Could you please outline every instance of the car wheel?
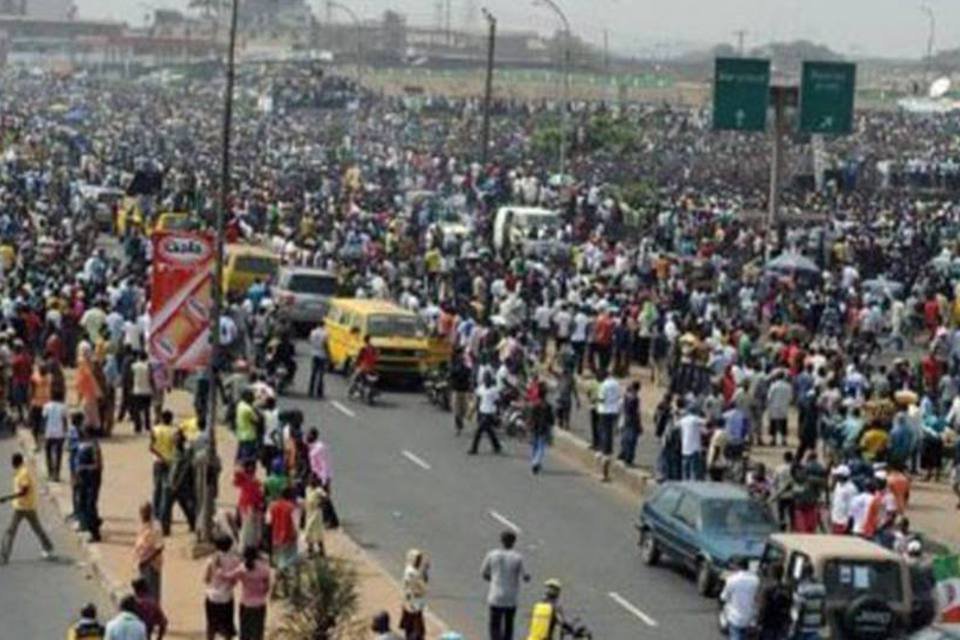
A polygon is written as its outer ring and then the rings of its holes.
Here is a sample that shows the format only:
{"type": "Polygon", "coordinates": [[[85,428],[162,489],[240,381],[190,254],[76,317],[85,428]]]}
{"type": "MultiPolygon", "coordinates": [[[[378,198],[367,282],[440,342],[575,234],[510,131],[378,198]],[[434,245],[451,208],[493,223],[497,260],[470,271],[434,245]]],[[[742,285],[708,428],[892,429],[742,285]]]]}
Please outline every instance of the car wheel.
{"type": "Polygon", "coordinates": [[[715,582],[712,566],[708,560],[701,560],[698,565],[696,577],[696,582],[698,593],[705,597],[711,597],[713,594],[715,582]]]}
{"type": "Polygon", "coordinates": [[[641,558],[644,563],[649,566],[654,566],[659,562],[660,556],[660,551],[653,534],[649,529],[642,529],[640,533],[639,545],[641,552],[641,558]]]}

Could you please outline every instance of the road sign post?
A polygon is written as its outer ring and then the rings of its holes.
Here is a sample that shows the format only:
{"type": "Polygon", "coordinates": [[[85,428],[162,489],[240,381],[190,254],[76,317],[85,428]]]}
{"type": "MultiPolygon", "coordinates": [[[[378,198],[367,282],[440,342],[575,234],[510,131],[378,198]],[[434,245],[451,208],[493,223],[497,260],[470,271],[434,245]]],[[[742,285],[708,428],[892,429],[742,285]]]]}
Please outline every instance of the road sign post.
{"type": "Polygon", "coordinates": [[[853,63],[833,62],[804,62],[802,71],[800,101],[800,130],[807,133],[835,135],[852,133],[853,125],[853,114],[856,67],[853,63]]]}
{"type": "Polygon", "coordinates": [[[741,58],[717,58],[715,62],[713,109],[713,129],[718,130],[751,131],[764,131],[766,127],[770,74],[770,60],[741,58]]]}

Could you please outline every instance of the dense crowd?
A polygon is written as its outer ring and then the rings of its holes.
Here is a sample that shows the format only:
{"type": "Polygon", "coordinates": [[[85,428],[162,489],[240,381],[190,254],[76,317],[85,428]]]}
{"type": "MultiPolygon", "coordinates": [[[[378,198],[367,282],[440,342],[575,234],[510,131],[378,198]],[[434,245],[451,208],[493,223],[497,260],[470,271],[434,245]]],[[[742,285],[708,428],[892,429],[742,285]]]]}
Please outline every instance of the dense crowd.
{"type": "MultiPolygon", "coordinates": [[[[788,145],[784,211],[804,221],[769,229],[753,213],[766,207],[768,164],[759,139],[711,132],[705,112],[665,106],[576,105],[569,176],[555,175],[555,148],[538,142],[557,116],[545,104],[496,103],[489,165],[477,163],[480,114],[476,101],[382,99],[336,82],[335,110],[314,93],[298,96],[311,82],[289,81],[267,102],[271,80],[253,71],[240,74],[227,225],[229,238],[274,247],[286,264],[321,266],[335,273],[344,295],[390,299],[420,315],[431,333],[450,342],[449,382],[458,431],[476,413],[475,454],[484,434],[499,451],[498,425],[508,405],[520,401],[533,447],[531,468],[540,471],[553,428],[570,428],[581,402],[588,410],[599,475],[606,480],[614,457],[633,466],[645,421],[658,439],[659,479],[737,480],[776,507],[785,529],[857,534],[914,556],[919,553],[904,516],[911,477],[940,478],[960,441],[960,292],[955,288],[958,215],[950,196],[956,180],[955,115],[858,114],[854,136],[824,142],[826,163],[813,163],[813,142],[797,138],[788,145]],[[563,246],[563,251],[531,254],[518,247],[493,248],[494,217],[499,206],[522,203],[558,209],[563,224],[536,237],[563,246]],[[788,423],[796,423],[796,446],[775,470],[750,462],[750,448],[787,443],[788,423]],[[665,390],[650,417],[641,408],[641,370],[665,390]],[[605,145],[604,130],[611,122],[630,133],[605,145]],[[454,218],[469,233],[450,238],[441,223],[454,218]],[[627,185],[648,184],[642,199],[626,195],[627,185]]],[[[116,209],[103,221],[80,185],[119,187],[136,197],[148,223],[160,211],[189,211],[209,226],[218,202],[220,83],[203,79],[130,84],[88,77],[23,76],[4,77],[0,195],[0,381],[7,425],[29,425],[56,482],[66,453],[78,526],[99,540],[98,491],[104,463],[97,444],[126,415],[152,438],[154,493],[141,512],[137,596],[158,605],[162,542],[177,503],[193,528],[202,505],[194,486],[207,475],[205,408],[208,380],[198,385],[196,419],[176,426],[163,398],[179,376],[147,355],[150,244],[141,228],[128,224],[119,255],[95,248],[97,232],[115,226],[116,209]],[[79,401],[77,412],[65,403],[71,390],[79,401]]],[[[261,282],[232,300],[220,329],[227,356],[217,364],[240,452],[234,478],[240,496],[237,513],[221,530],[234,536],[244,559],[231,555],[225,538],[208,571],[208,614],[213,629],[232,636],[234,581],[241,582],[240,624],[251,638],[261,634],[270,574],[257,549],[270,546],[280,590],[298,554],[295,510],[303,505],[308,552],[323,554],[323,526],[335,526],[329,457],[316,429],[291,412],[281,412],[264,379],[241,364],[260,361],[266,343],[290,340],[271,314],[270,283],[261,282]]],[[[412,553],[403,623],[408,639],[421,637],[427,564],[412,553]]],[[[324,329],[310,333],[311,356],[326,360],[324,329]]],[[[7,559],[19,520],[14,520],[1,552],[7,559]]],[[[150,606],[130,600],[123,609],[132,616],[150,606]]],[[[309,391],[322,396],[322,373],[309,391]]]]}

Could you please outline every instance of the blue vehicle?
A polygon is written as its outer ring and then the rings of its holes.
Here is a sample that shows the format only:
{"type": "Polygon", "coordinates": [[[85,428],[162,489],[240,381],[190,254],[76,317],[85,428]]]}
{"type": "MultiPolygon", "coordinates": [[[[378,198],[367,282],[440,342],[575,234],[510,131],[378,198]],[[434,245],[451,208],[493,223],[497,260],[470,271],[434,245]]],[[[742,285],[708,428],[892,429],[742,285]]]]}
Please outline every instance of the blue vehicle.
{"type": "Polygon", "coordinates": [[[636,523],[642,560],[649,566],[657,565],[664,553],[695,573],[698,592],[707,597],[715,596],[721,574],[728,569],[735,558],[760,559],[768,536],[780,530],[776,521],[766,504],[751,497],[744,486],[715,482],[673,482],[663,484],[643,504],[636,523]]]}

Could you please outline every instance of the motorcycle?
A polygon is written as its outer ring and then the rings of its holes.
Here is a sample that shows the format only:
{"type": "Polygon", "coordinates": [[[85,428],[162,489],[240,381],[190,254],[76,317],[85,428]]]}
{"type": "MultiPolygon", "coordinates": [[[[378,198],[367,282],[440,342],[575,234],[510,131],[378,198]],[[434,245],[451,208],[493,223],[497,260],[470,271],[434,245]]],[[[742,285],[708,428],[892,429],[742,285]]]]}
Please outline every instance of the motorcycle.
{"type": "Polygon", "coordinates": [[[444,372],[439,369],[433,369],[426,374],[423,384],[426,395],[431,404],[445,411],[451,410],[451,392],[448,380],[444,372]]]}
{"type": "Polygon", "coordinates": [[[375,373],[359,374],[353,386],[349,392],[350,397],[357,397],[371,406],[375,404],[376,398],[380,394],[378,386],[379,378],[375,373]]]}
{"type": "Polygon", "coordinates": [[[276,392],[278,396],[284,394],[294,379],[296,370],[295,366],[291,367],[286,364],[281,362],[276,364],[273,368],[273,373],[268,378],[268,383],[276,392]]]}
{"type": "Polygon", "coordinates": [[[575,619],[569,622],[563,622],[561,626],[561,632],[560,639],[571,638],[575,640],[593,640],[592,632],[586,626],[581,623],[579,619],[575,619]]]}

